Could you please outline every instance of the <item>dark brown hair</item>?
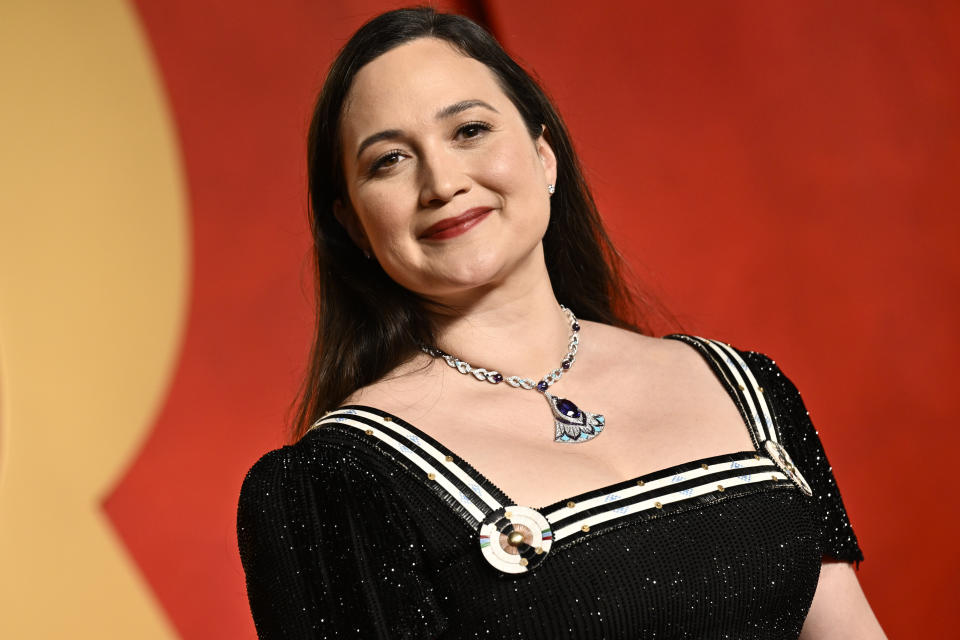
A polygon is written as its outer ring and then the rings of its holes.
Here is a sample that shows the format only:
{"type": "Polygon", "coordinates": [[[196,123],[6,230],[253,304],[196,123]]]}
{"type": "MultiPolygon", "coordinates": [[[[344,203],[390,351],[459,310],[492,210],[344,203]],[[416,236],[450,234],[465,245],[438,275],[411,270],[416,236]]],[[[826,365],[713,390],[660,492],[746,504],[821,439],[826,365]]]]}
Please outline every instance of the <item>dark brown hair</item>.
{"type": "Polygon", "coordinates": [[[391,280],[375,260],[367,260],[333,215],[333,202],[347,196],[341,163],[340,124],[343,105],[357,72],[377,57],[402,44],[426,36],[441,39],[490,68],[506,95],[518,109],[533,140],[544,133],[557,158],[556,192],[551,199],[550,221],[543,240],[546,265],[556,298],[582,318],[648,334],[647,312],[654,307],[645,299],[641,315],[637,319],[639,294],[632,293],[621,274],[626,266],[605,231],[563,121],[543,90],[503,49],[487,31],[464,16],[438,13],[429,7],[389,11],[364,24],[345,45],[332,64],[313,113],[308,141],[309,218],[314,241],[317,310],[313,346],[290,434],[291,442],[299,439],[319,417],[340,405],[353,391],[373,383],[418,353],[419,344],[435,344],[434,328],[424,306],[424,299],[391,280]]]}

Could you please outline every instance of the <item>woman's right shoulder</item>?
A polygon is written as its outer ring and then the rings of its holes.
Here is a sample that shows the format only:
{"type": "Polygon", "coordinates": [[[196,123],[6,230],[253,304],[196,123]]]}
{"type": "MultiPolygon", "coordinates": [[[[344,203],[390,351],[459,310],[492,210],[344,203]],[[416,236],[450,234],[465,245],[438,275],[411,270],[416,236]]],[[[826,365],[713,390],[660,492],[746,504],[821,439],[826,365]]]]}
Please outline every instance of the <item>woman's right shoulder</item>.
{"type": "MultiPolygon", "coordinates": [[[[242,491],[267,491],[271,486],[279,490],[292,479],[309,480],[315,483],[349,482],[351,477],[385,472],[382,452],[358,441],[357,435],[348,429],[328,428],[315,425],[295,443],[268,451],[255,461],[245,476],[242,491]]],[[[395,415],[420,414],[437,403],[440,386],[435,382],[440,369],[431,365],[432,358],[425,357],[405,362],[383,378],[356,390],[341,402],[341,407],[357,405],[378,409],[395,415]]]]}
{"type": "Polygon", "coordinates": [[[313,428],[295,443],[281,446],[263,453],[250,467],[244,476],[241,488],[241,497],[257,495],[267,497],[271,492],[282,493],[294,486],[317,485],[321,486],[348,480],[349,470],[367,465],[363,450],[353,445],[347,436],[333,430],[313,428]]]}
{"type": "Polygon", "coordinates": [[[360,405],[372,407],[393,413],[403,412],[416,413],[421,409],[435,405],[441,396],[444,363],[425,354],[421,353],[400,364],[381,378],[355,390],[341,402],[341,406],[360,405]]]}

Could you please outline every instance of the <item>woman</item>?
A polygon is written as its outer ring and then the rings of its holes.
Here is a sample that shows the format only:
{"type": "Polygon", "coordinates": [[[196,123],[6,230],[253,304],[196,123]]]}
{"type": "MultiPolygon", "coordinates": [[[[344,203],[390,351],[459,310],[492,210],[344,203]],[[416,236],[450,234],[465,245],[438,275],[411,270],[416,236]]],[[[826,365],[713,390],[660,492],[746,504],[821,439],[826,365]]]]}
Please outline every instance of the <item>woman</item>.
{"type": "Polygon", "coordinates": [[[317,104],[309,140],[309,175],[319,294],[316,340],[293,444],[265,454],[247,473],[238,504],[238,535],[253,615],[260,637],[516,638],[883,638],[850,564],[863,558],[823,451],[796,390],[769,357],[692,336],[651,337],[626,320],[633,303],[619,276],[619,260],[602,228],[562,122],[546,96],[485,31],[466,19],[417,8],[383,14],[358,30],[334,62],[317,104]]]}

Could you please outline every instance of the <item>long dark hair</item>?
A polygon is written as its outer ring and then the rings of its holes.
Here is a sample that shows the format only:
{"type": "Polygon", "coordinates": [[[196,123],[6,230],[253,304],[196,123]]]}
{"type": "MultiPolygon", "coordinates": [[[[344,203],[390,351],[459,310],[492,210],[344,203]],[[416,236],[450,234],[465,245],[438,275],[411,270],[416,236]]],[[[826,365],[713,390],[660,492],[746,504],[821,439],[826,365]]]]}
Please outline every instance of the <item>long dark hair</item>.
{"type": "Polygon", "coordinates": [[[357,72],[368,63],[397,46],[422,37],[440,38],[490,68],[505,93],[519,111],[532,138],[537,139],[546,124],[546,136],[557,158],[556,192],[551,199],[550,221],[543,240],[546,264],[556,298],[582,318],[649,334],[648,311],[656,306],[644,298],[642,311],[637,305],[642,295],[631,291],[622,275],[626,265],[606,233],[561,117],[537,83],[510,57],[487,31],[464,16],[439,13],[426,7],[389,11],[367,22],[347,42],[331,66],[313,112],[308,141],[309,218],[314,241],[317,309],[315,331],[308,371],[298,398],[297,413],[290,432],[292,441],[297,441],[322,414],[339,406],[352,392],[377,380],[418,353],[420,344],[435,344],[434,326],[424,307],[425,299],[393,282],[375,260],[367,260],[333,215],[333,202],[347,197],[340,154],[340,123],[343,104],[357,72]]]}

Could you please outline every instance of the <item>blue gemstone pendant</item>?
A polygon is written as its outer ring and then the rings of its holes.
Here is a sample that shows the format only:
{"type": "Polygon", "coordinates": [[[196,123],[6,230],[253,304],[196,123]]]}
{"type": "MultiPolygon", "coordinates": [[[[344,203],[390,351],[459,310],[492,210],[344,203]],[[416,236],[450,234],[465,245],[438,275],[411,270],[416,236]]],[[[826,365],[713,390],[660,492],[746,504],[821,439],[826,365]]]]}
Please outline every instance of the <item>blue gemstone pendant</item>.
{"type": "Polygon", "coordinates": [[[582,410],[570,400],[544,392],[543,394],[549,402],[554,417],[555,429],[555,442],[568,443],[575,443],[584,442],[593,438],[603,431],[605,424],[604,415],[595,414],[582,410]]]}

